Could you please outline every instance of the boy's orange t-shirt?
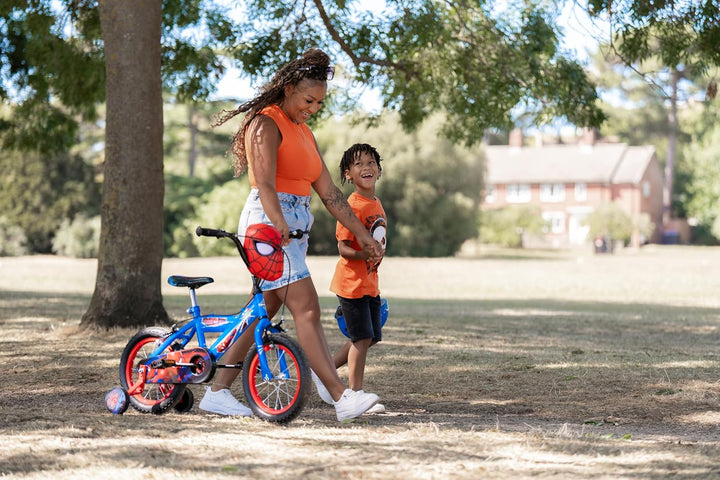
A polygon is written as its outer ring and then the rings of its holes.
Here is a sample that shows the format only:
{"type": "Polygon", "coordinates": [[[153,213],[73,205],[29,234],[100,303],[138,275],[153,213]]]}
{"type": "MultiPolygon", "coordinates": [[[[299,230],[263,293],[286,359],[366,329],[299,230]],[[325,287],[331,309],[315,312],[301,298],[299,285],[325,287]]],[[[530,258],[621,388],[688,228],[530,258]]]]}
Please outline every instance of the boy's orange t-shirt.
{"type": "MultiPolygon", "coordinates": [[[[373,263],[363,260],[349,260],[341,256],[336,266],[334,275],[331,281],[330,290],[337,295],[344,298],[361,298],[366,295],[375,297],[379,295],[378,267],[383,259],[373,263]]],[[[386,216],[380,200],[376,198],[370,199],[353,192],[347,200],[356,215],[370,233],[382,246],[384,253],[386,245],[386,216]]],[[[348,240],[356,251],[361,249],[354,235],[338,221],[336,229],[336,237],[338,241],[348,240]]]]}
{"type": "MultiPolygon", "coordinates": [[[[276,191],[302,196],[310,196],[312,189],[312,183],[318,179],[322,170],[322,161],[313,135],[309,127],[305,123],[297,124],[286,115],[278,105],[272,105],[263,109],[260,114],[266,115],[273,119],[280,131],[282,138],[277,154],[276,185],[276,191]]],[[[256,184],[251,166],[248,166],[249,184],[255,188],[256,184]]]]}

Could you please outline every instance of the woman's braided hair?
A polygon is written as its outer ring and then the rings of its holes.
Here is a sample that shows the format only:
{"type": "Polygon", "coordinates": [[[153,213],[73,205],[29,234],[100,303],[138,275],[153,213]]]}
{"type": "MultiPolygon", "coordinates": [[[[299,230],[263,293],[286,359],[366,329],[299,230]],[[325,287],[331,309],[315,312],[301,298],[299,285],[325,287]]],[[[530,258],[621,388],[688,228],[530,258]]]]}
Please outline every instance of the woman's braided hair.
{"type": "Polygon", "coordinates": [[[341,185],[345,184],[347,180],[345,176],[345,171],[349,170],[356,159],[363,153],[370,155],[376,162],[378,169],[378,180],[380,177],[382,172],[381,161],[382,160],[376,149],[372,145],[361,143],[357,143],[347,149],[342,156],[339,168],[340,172],[340,179],[341,185]]]}
{"type": "Polygon", "coordinates": [[[309,79],[327,82],[330,57],[321,49],[307,49],[300,58],[291,61],[279,69],[267,84],[261,87],[257,96],[241,105],[236,109],[229,111],[223,111],[214,125],[218,126],[228,121],[240,113],[246,113],[238,130],[233,137],[230,150],[233,156],[234,176],[240,176],[247,168],[248,161],[245,146],[245,134],[247,127],[252,120],[263,109],[273,104],[279,104],[284,98],[284,90],[286,86],[299,84],[302,80],[309,79]]]}

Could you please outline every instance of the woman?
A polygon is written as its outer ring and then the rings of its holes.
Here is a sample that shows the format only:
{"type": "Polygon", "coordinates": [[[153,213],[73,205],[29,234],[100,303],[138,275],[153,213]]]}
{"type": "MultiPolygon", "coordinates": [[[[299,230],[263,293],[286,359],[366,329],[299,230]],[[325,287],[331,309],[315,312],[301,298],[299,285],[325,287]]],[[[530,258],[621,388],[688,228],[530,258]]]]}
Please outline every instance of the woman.
{"type": "MultiPolygon", "coordinates": [[[[231,150],[236,177],[248,169],[251,190],[242,212],[238,229],[242,234],[250,223],[270,223],[281,233],[286,254],[283,277],[276,281],[263,283],[264,298],[270,316],[274,315],[284,302],[295,320],[298,340],[309,359],[312,368],[332,397],[338,421],[357,417],[376,404],[379,399],[377,395],[346,388],[337,375],[320,321],[319,299],[306,264],[307,236],[298,240],[289,238],[289,233],[296,229],[309,231],[313,220],[309,207],[311,190],[315,190],[330,213],[353,233],[370,258],[381,258],[382,250],[354,214],[343,194],[333,182],[319,151],[314,136],[305,122],[321,108],[327,92],[327,80],[332,79],[335,69],[329,65],[330,58],[321,50],[309,49],[301,57],[283,66],[261,90],[256,97],[222,116],[216,124],[222,124],[240,113],[245,113],[244,119],[232,142],[231,150]]],[[[222,369],[217,375],[212,387],[208,387],[199,408],[210,412],[228,415],[252,415],[251,410],[232,397],[229,387],[240,372],[236,369],[222,369]]],[[[250,328],[226,354],[228,363],[235,363],[244,358],[253,341],[250,328]]]]}

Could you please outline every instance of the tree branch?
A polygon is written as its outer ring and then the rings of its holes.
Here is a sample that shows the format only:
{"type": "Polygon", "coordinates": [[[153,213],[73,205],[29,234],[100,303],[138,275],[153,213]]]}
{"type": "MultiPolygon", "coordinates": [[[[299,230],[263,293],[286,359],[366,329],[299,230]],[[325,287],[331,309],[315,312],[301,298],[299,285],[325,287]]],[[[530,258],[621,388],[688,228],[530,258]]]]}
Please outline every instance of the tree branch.
{"type": "Polygon", "coordinates": [[[333,25],[322,3],[322,0],[313,0],[325,27],[333,40],[339,45],[341,49],[351,60],[355,68],[359,68],[361,64],[368,64],[385,67],[403,68],[401,64],[395,63],[385,59],[380,59],[368,56],[358,56],[342,37],[333,25]]]}

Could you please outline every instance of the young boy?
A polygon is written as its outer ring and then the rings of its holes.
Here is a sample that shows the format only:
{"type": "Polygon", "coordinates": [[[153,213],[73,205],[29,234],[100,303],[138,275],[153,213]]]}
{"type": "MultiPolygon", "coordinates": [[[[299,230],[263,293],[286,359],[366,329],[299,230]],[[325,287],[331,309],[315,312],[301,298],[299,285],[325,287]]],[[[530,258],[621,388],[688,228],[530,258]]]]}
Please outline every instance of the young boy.
{"type": "MultiPolygon", "coordinates": [[[[336,369],[347,363],[349,371],[349,388],[362,392],[366,359],[368,348],[381,340],[381,301],[378,283],[378,269],[381,259],[374,262],[368,261],[366,252],[361,249],[352,233],[339,222],[336,228],[336,235],[340,257],[329,289],[337,295],[343,312],[350,340],[334,356],[336,369]]],[[[345,151],[340,163],[341,185],[348,181],[354,185],[354,192],[348,197],[348,202],[357,216],[375,240],[379,242],[384,252],[386,244],[386,216],[380,201],[375,195],[375,185],[382,172],[381,159],[375,148],[367,144],[355,144],[345,151]]],[[[321,398],[327,402],[329,395],[324,395],[326,391],[317,377],[312,375],[321,398]]],[[[381,404],[377,404],[365,413],[380,413],[386,410],[381,404]]]]}

